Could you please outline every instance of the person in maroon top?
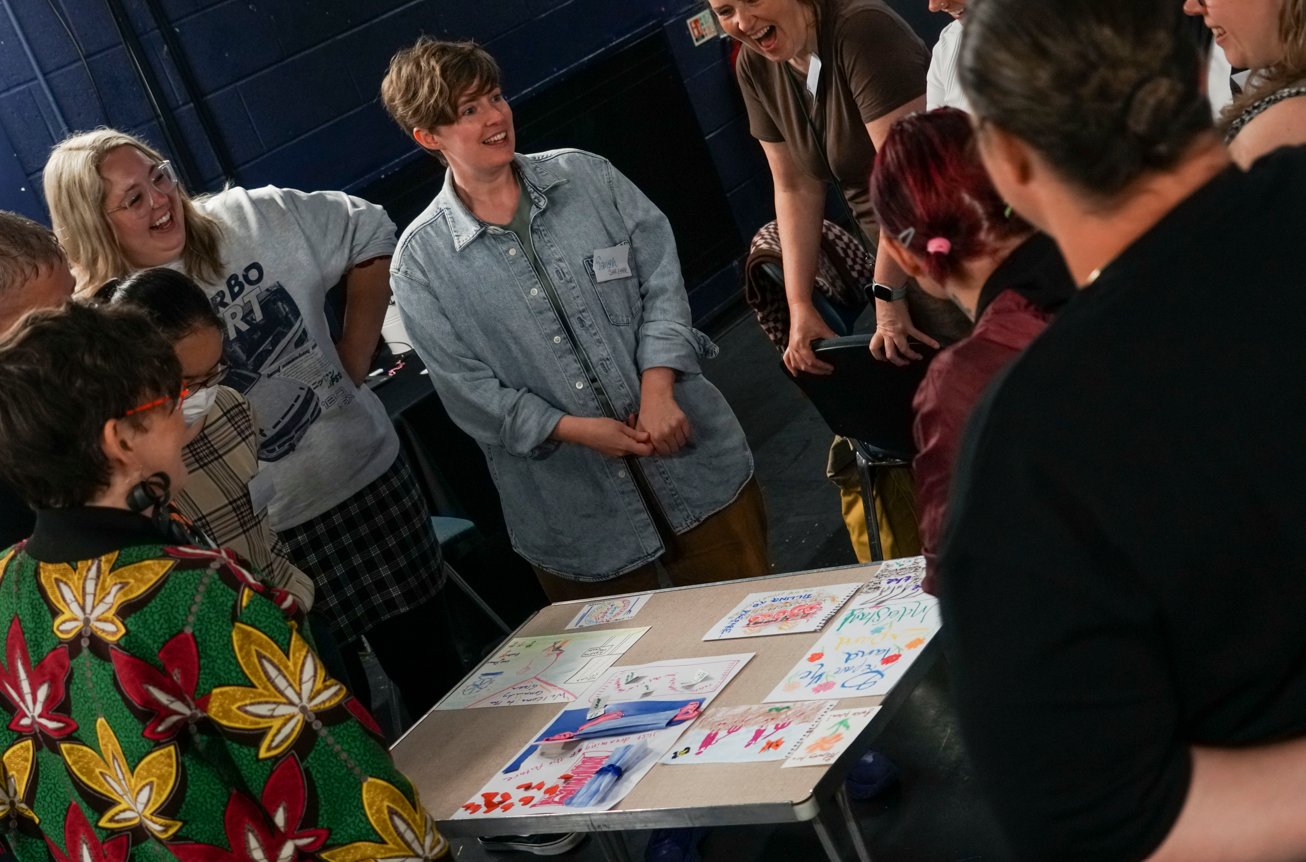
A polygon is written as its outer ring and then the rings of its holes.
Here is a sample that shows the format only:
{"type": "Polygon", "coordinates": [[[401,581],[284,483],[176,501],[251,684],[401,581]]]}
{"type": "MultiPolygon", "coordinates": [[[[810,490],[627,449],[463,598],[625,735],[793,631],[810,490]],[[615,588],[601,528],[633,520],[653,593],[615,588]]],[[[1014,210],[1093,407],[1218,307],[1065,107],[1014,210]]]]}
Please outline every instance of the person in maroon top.
{"type": "Polygon", "coordinates": [[[970,336],[942,351],[932,362],[914,398],[916,456],[913,462],[922,545],[928,565],[923,589],[936,593],[934,551],[942,534],[954,461],[972,407],[997,373],[1043,330],[1054,312],[1074,294],[1074,284],[1054,242],[1010,210],[993,187],[975,150],[969,118],[960,110],[947,108],[912,115],[895,122],[877,156],[870,184],[872,201],[882,227],[882,245],[929,294],[951,300],[976,323],[970,336]]]}

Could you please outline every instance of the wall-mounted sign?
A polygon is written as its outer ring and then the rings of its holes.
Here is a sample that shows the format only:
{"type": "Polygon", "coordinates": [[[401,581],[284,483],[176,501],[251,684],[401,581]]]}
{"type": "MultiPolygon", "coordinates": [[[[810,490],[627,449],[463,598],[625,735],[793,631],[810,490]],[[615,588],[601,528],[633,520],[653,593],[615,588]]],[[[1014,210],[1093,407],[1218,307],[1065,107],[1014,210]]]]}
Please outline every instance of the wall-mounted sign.
{"type": "Polygon", "coordinates": [[[686,23],[694,45],[698,46],[720,35],[720,31],[713,13],[709,10],[705,10],[689,18],[686,23]]]}

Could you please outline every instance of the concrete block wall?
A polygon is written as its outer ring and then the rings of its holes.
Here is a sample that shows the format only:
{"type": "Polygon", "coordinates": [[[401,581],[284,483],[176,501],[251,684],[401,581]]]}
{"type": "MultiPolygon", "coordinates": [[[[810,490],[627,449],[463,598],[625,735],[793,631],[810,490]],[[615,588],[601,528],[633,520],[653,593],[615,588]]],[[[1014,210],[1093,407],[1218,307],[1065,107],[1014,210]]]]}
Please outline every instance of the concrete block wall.
{"type": "MultiPolygon", "coordinates": [[[[665,26],[697,113],[730,190],[740,189],[756,176],[760,155],[738,119],[742,110],[729,75],[723,42],[693,47],[684,19],[702,7],[691,1],[615,0],[159,0],[198,86],[196,94],[216,120],[218,144],[228,154],[237,184],[357,189],[418,155],[385,115],[376,98],[386,63],[394,51],[423,33],[440,37],[478,39],[501,61],[510,98],[526,97],[626,39],[665,26]]],[[[163,150],[165,141],[103,0],[7,0],[0,8],[0,206],[46,220],[39,175],[49,150],[66,133],[108,124],[139,133],[163,150]],[[63,11],[71,36],[53,10],[63,11]]],[[[202,189],[218,189],[225,179],[171,57],[143,0],[125,0],[129,20],[161,85],[163,102],[176,114],[186,147],[198,165],[202,189]]]]}

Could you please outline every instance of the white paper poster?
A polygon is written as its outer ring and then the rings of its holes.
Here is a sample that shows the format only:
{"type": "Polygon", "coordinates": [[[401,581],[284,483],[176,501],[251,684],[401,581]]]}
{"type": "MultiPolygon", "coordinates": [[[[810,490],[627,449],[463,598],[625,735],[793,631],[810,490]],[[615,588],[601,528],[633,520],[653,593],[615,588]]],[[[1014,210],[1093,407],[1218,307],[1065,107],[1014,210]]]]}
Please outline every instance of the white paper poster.
{"type": "Polygon", "coordinates": [[[763,701],[768,703],[801,700],[832,699],[886,695],[938,631],[940,622],[937,600],[923,595],[915,599],[906,599],[880,604],[854,603],[840,613],[809,651],[781,681],[763,701]]]}
{"type": "Polygon", "coordinates": [[[871,707],[840,710],[828,712],[785,762],[782,767],[794,767],[831,764],[848,748],[879,711],[880,707],[871,707]]]}
{"type": "Polygon", "coordinates": [[[436,708],[442,710],[570,702],[591,685],[648,631],[647,627],[591,632],[577,632],[516,638],[506,643],[480,667],[479,672],[440,702],[436,708]]]}
{"type": "Polygon", "coordinates": [[[635,616],[649,599],[651,594],[644,594],[619,597],[586,604],[581,609],[565,628],[570,630],[625,621],[635,616]]]}
{"type": "Polygon", "coordinates": [[[690,727],[663,758],[662,763],[677,765],[701,763],[746,763],[782,760],[788,757],[828,711],[833,709],[835,703],[818,701],[787,704],[763,704],[712,708],[690,727]]]}
{"type": "Polygon", "coordinates": [[[703,641],[819,631],[848,599],[863,585],[859,583],[850,583],[749,594],[705,635],[703,641]]]}
{"type": "Polygon", "coordinates": [[[564,709],[471,799],[452,815],[456,819],[602,811],[616,805],[672,746],[683,731],[752,657],[752,653],[657,662],[611,669],[572,706],[564,709]],[[603,796],[589,804],[576,804],[590,793],[589,783],[603,778],[605,771],[613,784],[603,796]],[[614,754],[638,752],[633,762],[626,760],[620,770],[605,769],[614,754]]]}

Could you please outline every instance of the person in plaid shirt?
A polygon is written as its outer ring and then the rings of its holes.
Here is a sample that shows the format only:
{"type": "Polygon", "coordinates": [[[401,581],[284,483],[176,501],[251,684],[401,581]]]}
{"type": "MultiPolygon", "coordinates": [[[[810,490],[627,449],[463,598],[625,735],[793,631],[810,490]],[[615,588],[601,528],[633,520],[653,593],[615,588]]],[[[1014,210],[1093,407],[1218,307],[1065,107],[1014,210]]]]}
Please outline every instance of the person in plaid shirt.
{"type": "Polygon", "coordinates": [[[183,450],[183,460],[191,479],[174,501],[181,513],[221,547],[230,548],[257,566],[272,587],[288,592],[305,612],[311,610],[315,593],[314,580],[291,562],[285,543],[270,527],[265,506],[254,501],[250,483],[257,483],[258,463],[257,421],[249,401],[233,389],[220,385],[228,369],[223,355],[221,323],[205,295],[187,275],[167,268],[153,268],[136,274],[115,285],[109,301],[142,310],[172,344],[182,368],[182,381],[192,392],[181,407],[191,436],[183,450]]]}

